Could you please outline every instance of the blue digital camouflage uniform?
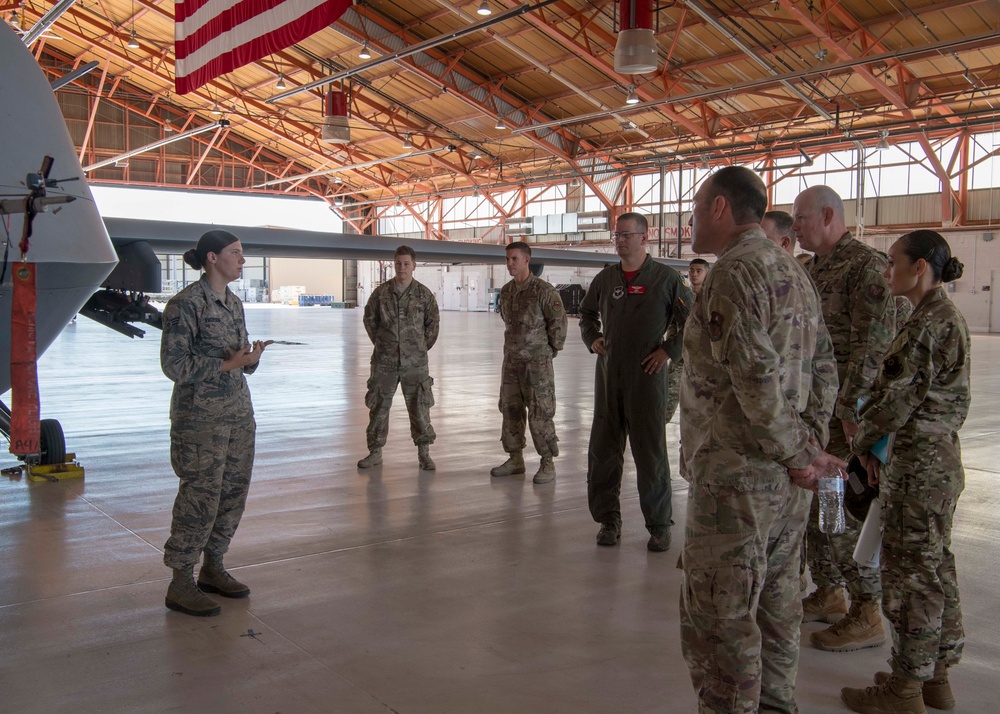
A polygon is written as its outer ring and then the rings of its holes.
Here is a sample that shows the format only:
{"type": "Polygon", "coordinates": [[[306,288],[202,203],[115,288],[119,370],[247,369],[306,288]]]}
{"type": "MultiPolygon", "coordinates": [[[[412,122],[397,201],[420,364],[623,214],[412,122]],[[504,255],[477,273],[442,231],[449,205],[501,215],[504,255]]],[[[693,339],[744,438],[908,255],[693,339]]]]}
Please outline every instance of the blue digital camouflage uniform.
{"type": "Polygon", "coordinates": [[[171,427],[171,464],[180,481],[173,509],[170,537],[164,547],[164,564],[176,570],[197,564],[203,551],[218,558],[225,554],[243,514],[253,468],[256,426],[246,378],[258,365],[222,372],[222,363],[249,343],[242,303],[227,287],[224,300],[213,292],[205,276],[173,296],[164,308],[161,347],[161,369],[174,383],[170,409],[171,427]]]}
{"type": "Polygon", "coordinates": [[[672,514],[669,469],[664,428],[667,393],[668,369],[662,369],[656,374],[645,374],[641,361],[659,347],[663,347],[671,359],[679,357],[684,322],[690,310],[691,294],[676,271],[647,257],[630,284],[626,280],[620,263],[603,269],[593,280],[580,306],[580,326],[583,340],[589,350],[597,338],[604,336],[607,355],[598,355],[595,376],[595,407],[588,454],[588,497],[591,514],[596,522],[621,527],[620,494],[626,437],[630,444],[636,467],[640,503],[647,530],[654,534],[662,534],[669,529],[672,514]],[[671,324],[677,327],[672,338],[665,337],[671,324]]]}
{"type": "MultiPolygon", "coordinates": [[[[827,451],[840,458],[849,459],[850,451],[840,420],[856,421],[858,398],[865,396],[877,373],[879,363],[897,330],[896,300],[890,295],[884,275],[888,260],[884,254],[856,239],[848,231],[828,255],[814,257],[807,266],[821,297],[824,318],[832,340],[838,366],[839,392],[830,427],[830,438],[827,451]]],[[[814,499],[807,531],[807,554],[813,582],[820,588],[847,586],[852,602],[879,601],[881,590],[878,568],[859,567],[853,556],[862,523],[846,512],[846,530],[840,534],[823,534],[818,527],[818,499],[814,499]]]]}
{"type": "Polygon", "coordinates": [[[895,433],[888,462],[880,475],[880,500],[883,507],[883,536],[881,558],[883,609],[893,628],[892,670],[907,679],[925,681],[932,678],[937,661],[948,667],[958,663],[963,649],[964,635],[954,555],[951,550],[951,535],[956,503],[965,485],[958,432],[967,417],[970,404],[970,338],[965,319],[940,286],[924,297],[887,351],[868,402],[864,406],[853,448],[859,453],[866,453],[882,435],[895,433]]]}
{"type": "Polygon", "coordinates": [[[501,439],[504,450],[509,453],[522,451],[525,445],[525,421],[526,417],[536,451],[541,457],[559,455],[557,436],[553,421],[556,409],[553,358],[564,347],[568,322],[559,293],[552,285],[530,274],[520,287],[513,279],[503,286],[500,297],[500,313],[505,324],[503,365],[498,407],[503,416],[501,439]]]}
{"type": "Polygon", "coordinates": [[[403,292],[398,292],[395,280],[388,280],[373,291],[365,307],[364,324],[368,335],[374,346],[371,362],[371,370],[365,402],[370,411],[370,419],[366,434],[369,450],[381,449],[387,441],[389,412],[395,391],[401,385],[409,417],[412,440],[417,446],[433,444],[436,435],[430,421],[430,408],[434,403],[432,390],[433,380],[428,373],[428,352],[436,342],[439,330],[439,312],[434,293],[414,279],[403,292]]]}
{"type": "Polygon", "coordinates": [[[817,457],[817,444],[825,444],[837,388],[836,366],[815,287],[800,264],[768,240],[761,229],[754,226],[723,251],[706,280],[685,327],[681,395],[681,470],[690,484],[682,562],[681,643],[702,712],[749,714],[756,711],[797,712],[794,695],[802,612],[799,594],[799,563],[811,493],[792,485],[786,468],[805,468],[817,457]]]}

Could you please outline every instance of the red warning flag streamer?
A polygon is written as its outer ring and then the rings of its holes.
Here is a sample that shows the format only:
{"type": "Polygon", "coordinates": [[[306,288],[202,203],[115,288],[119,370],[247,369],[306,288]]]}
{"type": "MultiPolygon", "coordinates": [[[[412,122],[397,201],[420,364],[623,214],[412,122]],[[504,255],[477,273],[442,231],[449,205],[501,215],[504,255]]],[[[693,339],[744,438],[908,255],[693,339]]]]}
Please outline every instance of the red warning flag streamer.
{"type": "Polygon", "coordinates": [[[13,299],[11,319],[11,362],[10,369],[12,393],[11,416],[10,453],[20,456],[40,453],[40,405],[36,364],[37,352],[36,325],[36,267],[34,263],[22,262],[17,264],[13,272],[13,299]]]}

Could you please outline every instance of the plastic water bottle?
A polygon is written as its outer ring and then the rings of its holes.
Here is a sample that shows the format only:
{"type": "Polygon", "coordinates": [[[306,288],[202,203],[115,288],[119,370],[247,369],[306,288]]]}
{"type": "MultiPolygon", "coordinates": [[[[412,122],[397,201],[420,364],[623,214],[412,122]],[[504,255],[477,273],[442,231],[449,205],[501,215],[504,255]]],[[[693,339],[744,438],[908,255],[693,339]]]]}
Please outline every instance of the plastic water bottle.
{"type": "Polygon", "coordinates": [[[844,507],[844,482],[840,469],[834,468],[828,473],[818,479],[819,515],[819,528],[821,532],[833,535],[843,533],[846,527],[844,507]]]}

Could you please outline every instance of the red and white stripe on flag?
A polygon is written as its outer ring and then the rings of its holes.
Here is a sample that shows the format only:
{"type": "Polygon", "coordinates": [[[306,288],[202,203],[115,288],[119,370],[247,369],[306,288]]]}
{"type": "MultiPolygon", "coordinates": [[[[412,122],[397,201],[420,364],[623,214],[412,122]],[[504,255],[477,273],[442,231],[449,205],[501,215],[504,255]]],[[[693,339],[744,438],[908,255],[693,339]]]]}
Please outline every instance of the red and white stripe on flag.
{"type": "Polygon", "coordinates": [[[306,38],[336,21],[352,4],[352,0],[175,0],[175,87],[178,94],[191,92],[215,78],[287,47],[306,38]]]}

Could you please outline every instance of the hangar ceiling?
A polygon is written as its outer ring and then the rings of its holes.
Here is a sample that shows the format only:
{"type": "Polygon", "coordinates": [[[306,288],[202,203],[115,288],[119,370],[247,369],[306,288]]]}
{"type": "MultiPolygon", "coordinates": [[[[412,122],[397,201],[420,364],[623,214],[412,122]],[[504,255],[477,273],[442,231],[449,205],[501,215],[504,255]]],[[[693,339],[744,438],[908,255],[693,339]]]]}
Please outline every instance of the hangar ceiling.
{"type": "MultiPolygon", "coordinates": [[[[630,195],[608,195],[601,176],[656,172],[664,165],[748,163],[877,143],[917,141],[930,157],[932,142],[991,127],[1000,117],[1000,0],[683,0],[651,3],[659,58],[656,72],[623,76],[614,70],[621,4],[608,0],[537,0],[523,4],[508,0],[365,0],[355,3],[336,23],[301,43],[224,76],[185,96],[173,93],[173,3],[168,0],[77,0],[31,47],[51,79],[93,60],[97,68],[56,92],[85,167],[196,128],[204,132],[90,170],[94,182],[316,195],[368,218],[366,228],[387,207],[443,196],[483,194],[519,187],[585,182],[608,207],[630,203],[630,195]],[[325,90],[332,87],[346,92],[351,142],[340,144],[321,141],[325,90]]],[[[3,19],[20,31],[30,30],[53,6],[46,0],[0,0],[3,19]]],[[[943,177],[956,170],[930,158],[943,177]]]]}

